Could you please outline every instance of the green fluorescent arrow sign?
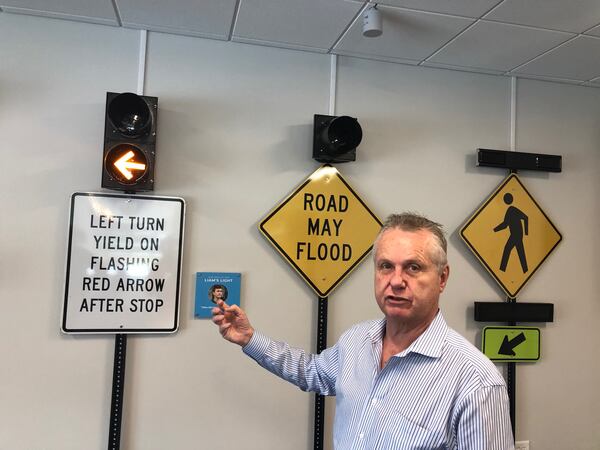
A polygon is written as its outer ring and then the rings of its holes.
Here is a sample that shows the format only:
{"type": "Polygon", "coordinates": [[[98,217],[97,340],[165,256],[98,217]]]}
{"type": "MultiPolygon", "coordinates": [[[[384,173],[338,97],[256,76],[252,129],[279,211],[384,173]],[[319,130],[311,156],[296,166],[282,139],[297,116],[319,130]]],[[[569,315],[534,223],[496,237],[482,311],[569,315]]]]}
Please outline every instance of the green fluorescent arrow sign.
{"type": "Polygon", "coordinates": [[[539,328],[522,327],[485,327],[483,330],[482,347],[482,351],[489,358],[494,361],[515,362],[528,362],[540,360],[540,332],[539,328]]]}

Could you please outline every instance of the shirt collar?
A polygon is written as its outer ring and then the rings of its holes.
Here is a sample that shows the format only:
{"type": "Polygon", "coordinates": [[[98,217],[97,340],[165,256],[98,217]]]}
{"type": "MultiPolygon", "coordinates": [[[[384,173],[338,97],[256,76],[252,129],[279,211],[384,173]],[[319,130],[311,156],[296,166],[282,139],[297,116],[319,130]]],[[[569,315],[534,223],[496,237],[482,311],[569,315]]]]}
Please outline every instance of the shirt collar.
{"type": "MultiPolygon", "coordinates": [[[[401,357],[413,353],[418,353],[428,357],[437,358],[441,356],[446,334],[448,327],[440,310],[438,313],[432,322],[424,332],[406,349],[397,355],[401,357]]],[[[374,322],[368,332],[369,337],[374,345],[382,342],[384,332],[387,319],[383,318],[374,322]]]]}

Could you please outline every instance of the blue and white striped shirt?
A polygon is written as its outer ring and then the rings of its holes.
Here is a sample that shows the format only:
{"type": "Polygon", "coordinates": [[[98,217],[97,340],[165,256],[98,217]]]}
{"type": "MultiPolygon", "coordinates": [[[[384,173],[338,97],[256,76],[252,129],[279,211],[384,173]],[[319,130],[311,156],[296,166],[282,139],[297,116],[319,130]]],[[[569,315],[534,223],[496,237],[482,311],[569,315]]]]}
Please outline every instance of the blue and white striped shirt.
{"type": "Polygon", "coordinates": [[[393,356],[384,368],[380,369],[385,319],[357,324],[343,334],[338,342],[318,355],[309,354],[256,332],[243,351],[268,370],[306,391],[312,391],[325,395],[336,395],[336,409],[333,434],[335,450],[431,450],[442,449],[473,450],[514,450],[505,382],[493,363],[464,338],[448,327],[440,312],[426,331],[405,350],[393,356]]]}

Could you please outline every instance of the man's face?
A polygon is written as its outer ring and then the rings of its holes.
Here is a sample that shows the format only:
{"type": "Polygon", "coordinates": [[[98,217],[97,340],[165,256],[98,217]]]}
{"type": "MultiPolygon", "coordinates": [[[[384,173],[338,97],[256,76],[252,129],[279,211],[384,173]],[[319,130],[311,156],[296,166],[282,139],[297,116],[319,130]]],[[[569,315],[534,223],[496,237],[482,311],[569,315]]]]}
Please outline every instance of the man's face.
{"type": "Polygon", "coordinates": [[[215,300],[222,300],[224,295],[223,289],[219,288],[216,288],[213,293],[213,296],[215,300]]]}
{"type": "Polygon", "coordinates": [[[388,320],[403,326],[407,325],[412,327],[430,324],[437,313],[440,293],[444,290],[449,274],[449,268],[447,264],[440,275],[437,264],[432,259],[435,238],[431,232],[424,230],[413,232],[404,231],[399,229],[389,229],[380,237],[375,257],[375,295],[377,303],[388,320]]]}

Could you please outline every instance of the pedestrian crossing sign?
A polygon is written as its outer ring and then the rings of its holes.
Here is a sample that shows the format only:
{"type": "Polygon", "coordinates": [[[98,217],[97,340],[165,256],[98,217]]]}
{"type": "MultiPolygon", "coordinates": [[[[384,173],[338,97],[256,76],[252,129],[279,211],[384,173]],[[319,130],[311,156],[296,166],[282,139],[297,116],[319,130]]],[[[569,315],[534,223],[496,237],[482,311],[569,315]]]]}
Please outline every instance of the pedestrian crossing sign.
{"type": "Polygon", "coordinates": [[[479,260],[510,298],[515,298],[517,294],[562,240],[562,236],[515,174],[510,174],[466,223],[462,228],[460,233],[463,240],[479,260]]]}

